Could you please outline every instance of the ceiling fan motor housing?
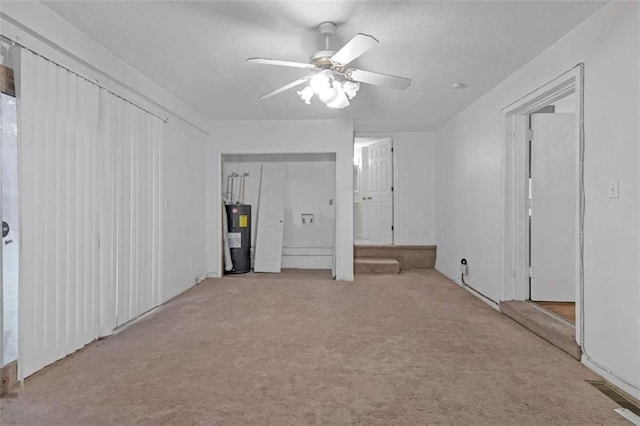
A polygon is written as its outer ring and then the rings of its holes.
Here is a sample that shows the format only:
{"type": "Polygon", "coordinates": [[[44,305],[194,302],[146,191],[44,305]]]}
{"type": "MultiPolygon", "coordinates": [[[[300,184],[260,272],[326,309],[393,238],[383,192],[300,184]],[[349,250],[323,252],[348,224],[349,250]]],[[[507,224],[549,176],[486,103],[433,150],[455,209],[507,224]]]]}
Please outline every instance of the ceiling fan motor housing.
{"type": "Polygon", "coordinates": [[[332,68],[339,64],[331,61],[331,57],[337,52],[329,49],[329,38],[334,35],[337,28],[336,24],[332,22],[323,22],[317,27],[321,35],[325,40],[325,50],[321,50],[313,54],[310,59],[310,63],[321,69],[332,68]]]}
{"type": "Polygon", "coordinates": [[[330,50],[322,50],[314,53],[310,58],[310,63],[314,64],[317,67],[322,69],[331,67],[336,64],[330,58],[337,52],[330,50]]]}

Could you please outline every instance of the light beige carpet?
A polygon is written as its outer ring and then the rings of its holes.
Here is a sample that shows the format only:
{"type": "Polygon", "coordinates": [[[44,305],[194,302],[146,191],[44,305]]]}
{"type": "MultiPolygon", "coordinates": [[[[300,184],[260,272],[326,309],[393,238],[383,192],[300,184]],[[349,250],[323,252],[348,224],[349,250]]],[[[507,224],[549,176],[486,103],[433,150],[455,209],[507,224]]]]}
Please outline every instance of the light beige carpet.
{"type": "Polygon", "coordinates": [[[146,318],[114,336],[94,344],[25,381],[25,393],[1,400],[0,423],[120,424],[141,423],[259,425],[350,424],[374,425],[421,424],[469,425],[604,425],[627,424],[613,410],[616,405],[583,380],[598,378],[572,358],[489,307],[433,270],[420,270],[389,276],[360,275],[354,283],[330,281],[328,273],[289,271],[279,275],[241,275],[206,281],[146,318]]]}

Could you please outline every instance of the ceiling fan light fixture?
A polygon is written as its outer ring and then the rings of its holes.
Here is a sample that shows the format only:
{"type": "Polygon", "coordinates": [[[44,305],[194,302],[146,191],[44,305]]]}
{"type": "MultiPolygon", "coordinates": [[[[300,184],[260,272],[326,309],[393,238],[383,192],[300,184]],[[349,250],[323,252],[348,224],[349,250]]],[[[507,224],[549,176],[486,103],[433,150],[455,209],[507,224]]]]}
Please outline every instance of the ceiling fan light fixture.
{"type": "Polygon", "coordinates": [[[305,104],[310,104],[314,95],[318,95],[318,98],[330,108],[344,108],[350,105],[349,100],[355,97],[360,87],[360,82],[372,85],[383,86],[403,90],[411,86],[411,79],[399,76],[367,71],[355,68],[347,68],[347,66],[379,43],[377,39],[371,35],[358,33],[337,51],[330,50],[329,40],[336,30],[335,22],[322,22],[318,28],[325,41],[324,49],[312,54],[309,63],[305,63],[257,57],[247,58],[250,63],[298,68],[310,70],[313,74],[299,79],[282,87],[262,95],[259,99],[266,99],[306,83],[308,85],[296,93],[305,104]]]}
{"type": "Polygon", "coordinates": [[[338,94],[338,93],[333,87],[329,87],[323,91],[319,94],[318,95],[319,98],[323,103],[328,104],[337,98],[338,94]]]}
{"type": "Polygon", "coordinates": [[[343,85],[338,81],[334,80],[332,85],[337,95],[329,102],[325,102],[328,108],[340,109],[344,108],[350,105],[350,104],[344,90],[343,89],[343,85]]]}
{"type": "Polygon", "coordinates": [[[311,87],[307,86],[305,86],[302,90],[298,91],[297,92],[298,96],[303,100],[305,104],[309,105],[311,103],[311,99],[315,93],[311,87]]]}
{"type": "Polygon", "coordinates": [[[333,80],[333,73],[329,70],[322,70],[314,75],[309,82],[309,86],[314,92],[320,96],[322,93],[330,89],[331,89],[331,80],[333,80]]]}
{"type": "Polygon", "coordinates": [[[348,98],[349,99],[353,99],[356,95],[359,89],[360,85],[358,82],[350,81],[351,80],[346,80],[343,84],[342,88],[343,88],[344,92],[348,98]]]}

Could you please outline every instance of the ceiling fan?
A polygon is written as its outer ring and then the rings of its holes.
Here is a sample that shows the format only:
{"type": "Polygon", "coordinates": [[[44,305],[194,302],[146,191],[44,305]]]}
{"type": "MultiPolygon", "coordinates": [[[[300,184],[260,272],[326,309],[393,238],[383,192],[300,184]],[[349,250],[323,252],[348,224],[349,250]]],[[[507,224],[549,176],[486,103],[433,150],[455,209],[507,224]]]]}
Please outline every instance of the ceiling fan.
{"type": "Polygon", "coordinates": [[[355,68],[346,68],[350,63],[378,44],[378,40],[370,35],[359,33],[337,51],[329,50],[329,38],[335,33],[336,25],[330,21],[319,24],[318,30],[325,41],[325,49],[314,53],[311,57],[309,63],[296,62],[256,57],[247,59],[251,63],[298,68],[308,70],[312,73],[277,89],[260,96],[259,99],[265,99],[307,83],[310,83],[297,93],[306,104],[310,104],[311,99],[315,95],[330,108],[344,108],[349,105],[349,99],[355,97],[361,83],[383,86],[403,90],[411,86],[411,79],[398,76],[362,70],[355,68]]]}

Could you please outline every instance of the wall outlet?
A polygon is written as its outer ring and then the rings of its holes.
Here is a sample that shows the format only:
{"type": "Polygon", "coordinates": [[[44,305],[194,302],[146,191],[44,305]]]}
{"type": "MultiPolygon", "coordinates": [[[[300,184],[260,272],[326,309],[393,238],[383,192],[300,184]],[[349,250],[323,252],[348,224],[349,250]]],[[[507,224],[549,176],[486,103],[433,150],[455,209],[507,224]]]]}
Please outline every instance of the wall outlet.
{"type": "Polygon", "coordinates": [[[619,198],[619,183],[618,179],[613,181],[609,182],[608,191],[608,198],[612,199],[619,198]]]}

